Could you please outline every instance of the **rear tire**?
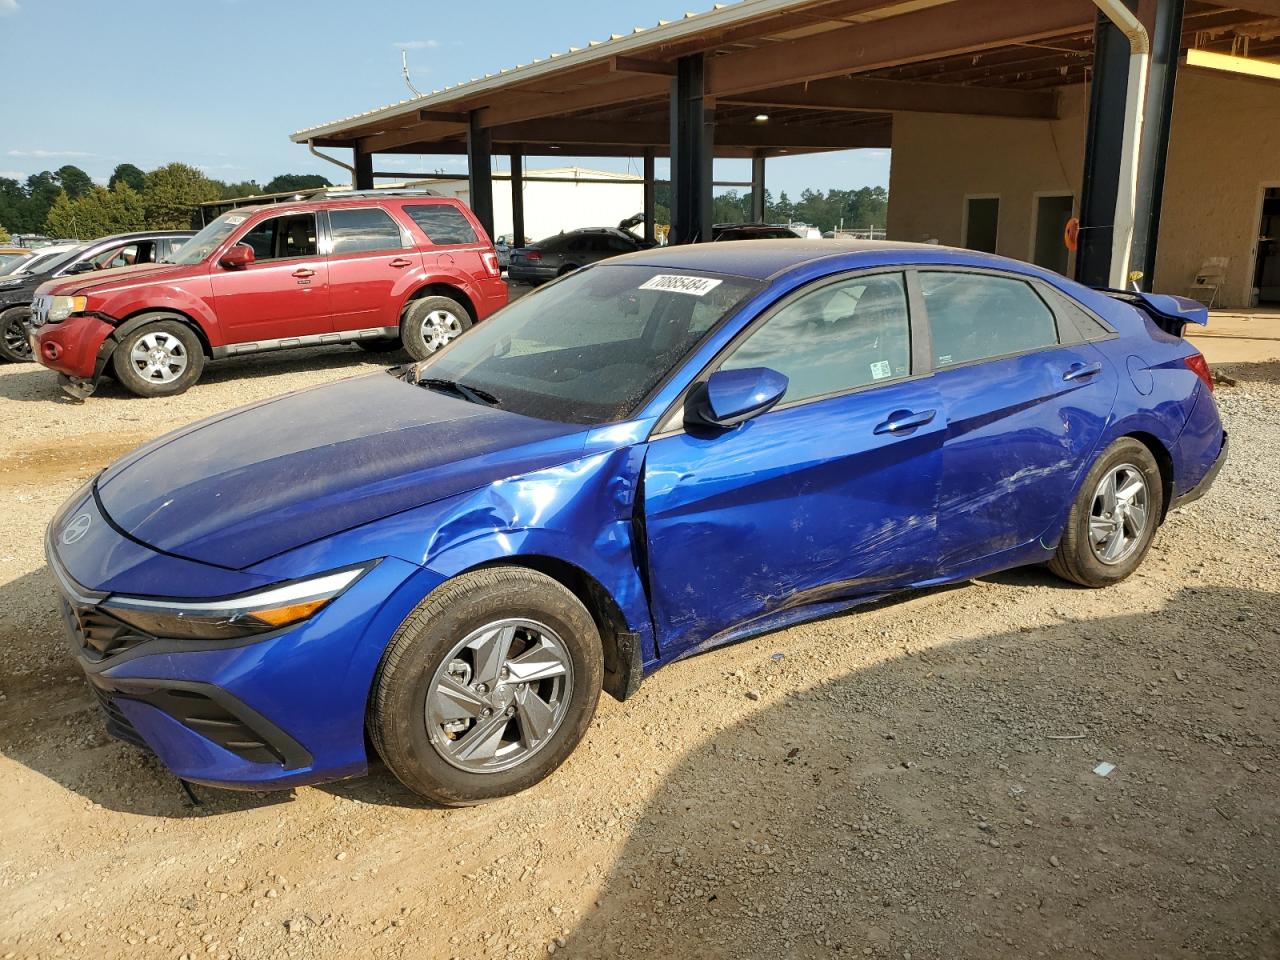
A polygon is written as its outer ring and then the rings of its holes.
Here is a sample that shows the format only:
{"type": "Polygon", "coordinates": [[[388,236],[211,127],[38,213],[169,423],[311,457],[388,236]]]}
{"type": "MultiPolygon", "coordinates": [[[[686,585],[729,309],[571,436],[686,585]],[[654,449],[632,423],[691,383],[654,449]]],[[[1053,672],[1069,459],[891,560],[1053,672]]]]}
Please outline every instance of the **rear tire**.
{"type": "Polygon", "coordinates": [[[569,756],[588,728],[600,697],[604,660],[595,621],[575,595],[551,577],[518,567],[482,569],[460,576],[431,593],[401,625],[388,645],[374,682],[367,721],[369,736],[389,769],[406,787],[430,801],[449,806],[467,806],[519,792],[543,780],[569,756]]]}
{"type": "Polygon", "coordinates": [[[0,312],[0,358],[10,362],[28,362],[33,359],[30,345],[27,335],[27,322],[31,312],[29,306],[15,306],[0,312]]]}
{"type": "Polygon", "coordinates": [[[1084,479],[1068,517],[1066,527],[1055,554],[1048,564],[1051,571],[1063,579],[1088,587],[1104,587],[1125,579],[1137,569],[1147,553],[1163,513],[1163,482],[1159,468],[1149,449],[1135,438],[1123,437],[1111,444],[1096,461],[1084,479]]]}
{"type": "Polygon", "coordinates": [[[179,395],[190,388],[201,376],[205,360],[202,343],[194,331],[183,322],[172,319],[159,319],[139,326],[122,338],[112,355],[112,364],[116,379],[128,390],[138,396],[150,398],[179,395]]]}
{"type": "Polygon", "coordinates": [[[401,343],[414,360],[425,360],[472,326],[471,317],[467,310],[454,300],[443,296],[430,296],[412,302],[406,308],[401,319],[401,343]]]}

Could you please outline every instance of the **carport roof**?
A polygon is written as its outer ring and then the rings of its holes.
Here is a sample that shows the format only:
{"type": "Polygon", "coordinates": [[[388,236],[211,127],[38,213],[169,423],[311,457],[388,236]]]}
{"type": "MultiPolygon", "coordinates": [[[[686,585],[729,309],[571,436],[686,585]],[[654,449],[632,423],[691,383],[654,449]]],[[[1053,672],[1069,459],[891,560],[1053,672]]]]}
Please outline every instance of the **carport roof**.
{"type": "MultiPolygon", "coordinates": [[[[365,153],[464,153],[470,118],[489,130],[495,151],[511,148],[578,155],[635,155],[645,150],[664,152],[669,141],[668,110],[672,74],[679,57],[699,52],[706,56],[707,93],[716,110],[716,154],[730,156],[890,146],[890,115],[910,111],[1049,118],[1057,115],[1056,88],[1086,81],[1092,66],[1093,29],[1097,12],[1091,0],[745,0],[538,59],[391,105],[295,132],[294,142],[353,148],[365,153]]],[[[1249,38],[1251,57],[1280,56],[1280,0],[1186,0],[1183,45],[1233,52],[1241,37],[1249,38]]],[[[1149,23],[1156,0],[1141,0],[1139,12],[1149,23]]]]}

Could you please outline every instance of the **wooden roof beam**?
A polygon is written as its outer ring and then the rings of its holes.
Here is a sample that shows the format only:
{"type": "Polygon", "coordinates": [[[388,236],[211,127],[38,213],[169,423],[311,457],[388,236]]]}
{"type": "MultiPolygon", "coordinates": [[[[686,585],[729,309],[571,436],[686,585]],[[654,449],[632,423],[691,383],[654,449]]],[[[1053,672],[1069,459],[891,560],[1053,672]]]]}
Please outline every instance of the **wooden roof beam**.
{"type": "Polygon", "coordinates": [[[827,79],[722,98],[719,102],[725,106],[739,105],[769,108],[796,108],[844,112],[919,112],[1055,119],[1058,113],[1056,96],[1046,93],[867,78],[827,79]]]}

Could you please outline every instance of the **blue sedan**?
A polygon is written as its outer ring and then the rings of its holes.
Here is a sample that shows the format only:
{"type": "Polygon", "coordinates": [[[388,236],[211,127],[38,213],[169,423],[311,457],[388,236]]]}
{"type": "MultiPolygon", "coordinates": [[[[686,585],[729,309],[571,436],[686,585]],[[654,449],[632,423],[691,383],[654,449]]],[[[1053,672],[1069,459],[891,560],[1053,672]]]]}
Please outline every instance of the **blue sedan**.
{"type": "Polygon", "coordinates": [[[176,431],[117,461],[77,493],[50,523],[47,548],[72,646],[114,734],[150,749],[181,779],[230,788],[286,787],[365,774],[370,744],[410,789],[441,804],[471,804],[525,789],[553,772],[584,735],[602,690],[624,700],[657,667],[701,651],[899,592],[1038,563],[1076,584],[1102,588],[1137,568],[1168,511],[1204,493],[1228,452],[1204,358],[1181,337],[1185,323],[1205,323],[1205,309],[1180,298],[1092,290],[1027,264],[941,247],[865,242],[761,241],[649,250],[583,269],[518,301],[425,361],[265,401],[176,431]]]}

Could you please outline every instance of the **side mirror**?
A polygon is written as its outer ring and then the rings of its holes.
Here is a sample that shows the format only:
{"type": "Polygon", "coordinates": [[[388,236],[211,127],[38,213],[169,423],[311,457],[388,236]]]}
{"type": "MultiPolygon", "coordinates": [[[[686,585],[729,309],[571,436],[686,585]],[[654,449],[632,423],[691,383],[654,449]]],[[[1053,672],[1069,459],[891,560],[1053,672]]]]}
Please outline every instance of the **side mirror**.
{"type": "Polygon", "coordinates": [[[83,260],[75,263],[66,269],[66,274],[79,274],[91,272],[96,269],[95,265],[92,260],[83,260]]]}
{"type": "Polygon", "coordinates": [[[723,428],[733,427],[766,412],[781,400],[789,386],[787,376],[769,368],[755,367],[715,371],[699,389],[691,393],[686,408],[686,423],[723,428]]]}
{"type": "Polygon", "coordinates": [[[256,260],[253,248],[244,244],[238,244],[226,252],[219,261],[220,266],[227,269],[241,269],[250,265],[256,260]]]}

